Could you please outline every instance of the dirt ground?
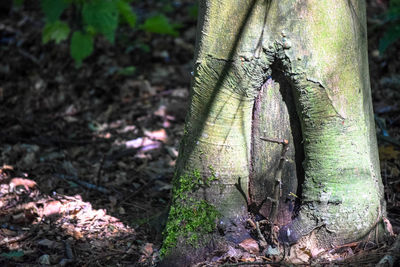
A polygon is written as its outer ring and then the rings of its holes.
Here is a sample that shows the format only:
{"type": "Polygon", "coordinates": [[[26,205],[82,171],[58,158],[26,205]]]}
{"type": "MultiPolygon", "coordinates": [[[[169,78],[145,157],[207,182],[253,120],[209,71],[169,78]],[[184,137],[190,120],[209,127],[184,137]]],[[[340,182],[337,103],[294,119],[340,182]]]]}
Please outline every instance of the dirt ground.
{"type": "MultiPolygon", "coordinates": [[[[174,1],[173,10],[165,13],[174,21],[182,24],[179,37],[163,36],[123,27],[117,31],[117,43],[113,45],[100,38],[96,40],[95,51],[78,70],[70,57],[68,43],[42,45],[41,33],[44,23],[37,1],[27,1],[25,6],[4,14],[0,5],[0,266],[36,266],[40,265],[69,266],[154,266],[157,262],[170,198],[171,184],[186,112],[194,47],[196,19],[189,15],[192,1],[174,1]],[[137,71],[132,75],[125,75],[121,70],[134,65],[137,71]]],[[[400,42],[395,43],[381,55],[377,49],[385,27],[383,16],[388,7],[388,0],[368,0],[368,20],[370,77],[376,118],[382,176],[388,208],[388,217],[395,233],[400,233],[400,63],[400,42]]],[[[369,244],[348,246],[338,253],[350,263],[363,266],[376,263],[389,248],[388,244],[369,244]]],[[[144,16],[163,7],[160,1],[138,1],[134,8],[144,16]]],[[[233,263],[244,262],[248,259],[228,259],[233,263]]]]}

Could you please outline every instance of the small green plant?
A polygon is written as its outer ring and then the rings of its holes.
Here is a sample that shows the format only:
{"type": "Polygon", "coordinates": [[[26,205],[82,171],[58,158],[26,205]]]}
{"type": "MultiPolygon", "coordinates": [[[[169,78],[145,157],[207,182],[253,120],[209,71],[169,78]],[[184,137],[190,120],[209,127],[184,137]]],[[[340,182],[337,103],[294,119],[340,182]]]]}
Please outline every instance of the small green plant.
{"type": "Polygon", "coordinates": [[[386,14],[385,15],[385,19],[384,23],[389,26],[380,40],[379,43],[379,51],[382,53],[391,45],[395,42],[400,39],[400,0],[390,0],[389,8],[386,14]]]}
{"type": "Polygon", "coordinates": [[[140,26],[140,28],[148,32],[154,33],[171,35],[176,37],[179,33],[175,30],[181,25],[177,24],[170,24],[167,17],[161,14],[150,17],[146,20],[143,25],[140,26]]]}
{"type": "MultiPolygon", "coordinates": [[[[137,17],[130,4],[134,0],[41,0],[41,7],[45,15],[45,24],[42,34],[42,40],[43,44],[53,41],[57,44],[66,40],[70,40],[70,55],[75,61],[77,67],[81,66],[83,60],[92,54],[94,47],[95,37],[101,35],[114,44],[116,31],[119,25],[124,23],[133,28],[137,27],[137,17]],[[71,11],[67,15],[63,17],[67,10],[71,11]]],[[[151,33],[167,34],[174,36],[178,35],[177,29],[178,25],[169,23],[168,19],[163,15],[156,15],[146,19],[138,28],[151,33]]],[[[131,72],[132,68],[124,72],[125,73],[131,72]]]]}

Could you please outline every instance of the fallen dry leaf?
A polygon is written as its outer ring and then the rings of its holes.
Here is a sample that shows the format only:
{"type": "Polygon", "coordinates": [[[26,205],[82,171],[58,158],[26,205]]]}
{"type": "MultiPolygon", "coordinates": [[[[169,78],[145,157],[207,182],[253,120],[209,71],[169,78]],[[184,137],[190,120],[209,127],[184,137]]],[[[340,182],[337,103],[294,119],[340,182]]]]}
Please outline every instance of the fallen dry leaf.
{"type": "Polygon", "coordinates": [[[43,209],[43,215],[47,217],[52,215],[59,214],[61,209],[62,205],[59,201],[52,201],[45,203],[43,209]]]}
{"type": "Polygon", "coordinates": [[[37,185],[35,181],[29,179],[21,178],[12,178],[9,184],[10,188],[10,192],[11,190],[12,192],[16,190],[18,186],[23,186],[28,192],[29,190],[29,188],[33,188],[37,185]]]}
{"type": "Polygon", "coordinates": [[[153,244],[151,243],[147,243],[142,247],[141,251],[141,255],[142,254],[139,260],[140,263],[143,263],[151,259],[149,259],[153,253],[154,249],[153,248],[153,244]]]}
{"type": "Polygon", "coordinates": [[[383,217],[383,220],[385,224],[386,228],[386,229],[389,233],[391,236],[395,236],[394,231],[393,233],[393,228],[389,220],[385,217],[383,217]]]}
{"type": "Polygon", "coordinates": [[[259,248],[258,244],[254,239],[250,238],[243,240],[239,245],[241,248],[250,253],[257,253],[259,252],[259,248]]]}
{"type": "Polygon", "coordinates": [[[146,137],[143,137],[137,138],[136,139],[130,140],[126,142],[125,143],[126,148],[138,148],[146,146],[153,145],[157,143],[157,141],[154,141],[146,137]]]}
{"type": "Polygon", "coordinates": [[[168,139],[167,133],[166,132],[164,128],[154,131],[144,131],[145,135],[150,138],[153,139],[161,141],[165,143],[168,139]]]}
{"type": "Polygon", "coordinates": [[[64,224],[62,227],[65,231],[66,234],[71,236],[78,240],[83,238],[83,235],[80,228],[76,227],[73,226],[75,225],[69,224],[64,224]]]}
{"type": "Polygon", "coordinates": [[[143,247],[141,251],[141,253],[145,255],[146,256],[150,256],[153,252],[153,244],[151,243],[146,243],[143,247]]]}

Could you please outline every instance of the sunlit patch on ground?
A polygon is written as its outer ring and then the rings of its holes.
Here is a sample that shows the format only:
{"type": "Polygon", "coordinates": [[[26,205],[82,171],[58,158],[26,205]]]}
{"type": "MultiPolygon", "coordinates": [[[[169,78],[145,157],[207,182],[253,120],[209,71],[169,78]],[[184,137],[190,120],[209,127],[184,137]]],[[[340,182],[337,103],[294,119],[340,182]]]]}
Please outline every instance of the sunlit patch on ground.
{"type": "MultiPolygon", "coordinates": [[[[141,245],[137,243],[135,230],[123,223],[117,218],[109,215],[105,209],[94,209],[90,203],[83,201],[80,195],[70,196],[62,195],[55,193],[51,196],[43,194],[32,180],[25,178],[12,178],[9,165],[0,169],[0,240],[1,254],[0,263],[11,259],[16,262],[48,264],[59,264],[63,266],[69,263],[90,265],[100,259],[105,259],[109,257],[119,257],[121,263],[140,259],[141,245]]],[[[149,252],[151,245],[146,244],[147,248],[145,261],[154,254],[149,252]]]]}

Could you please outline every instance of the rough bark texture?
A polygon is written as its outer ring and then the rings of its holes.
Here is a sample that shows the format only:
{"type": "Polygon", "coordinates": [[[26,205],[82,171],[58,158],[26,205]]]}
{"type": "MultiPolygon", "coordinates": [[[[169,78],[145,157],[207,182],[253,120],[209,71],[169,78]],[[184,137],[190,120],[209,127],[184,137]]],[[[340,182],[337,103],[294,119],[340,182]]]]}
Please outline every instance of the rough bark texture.
{"type": "Polygon", "coordinates": [[[320,1],[316,0],[254,0],[232,1],[202,0],[200,4],[200,12],[193,79],[191,89],[191,101],[174,181],[173,199],[162,251],[165,265],[171,259],[175,266],[185,266],[204,259],[210,251],[223,250],[249,237],[242,224],[248,215],[248,205],[257,208],[249,211],[269,217],[274,213],[274,203],[279,203],[274,222],[280,226],[280,240],[291,245],[307,235],[318,247],[325,248],[361,239],[370,233],[377,225],[384,211],[384,207],[372,112],[367,60],[365,7],[363,1],[355,0],[320,1]],[[266,141],[261,139],[288,139],[287,152],[283,152],[284,143],[266,141]],[[292,220],[296,197],[302,207],[296,217],[292,220]],[[280,164],[282,155],[288,160],[280,164]]]}

